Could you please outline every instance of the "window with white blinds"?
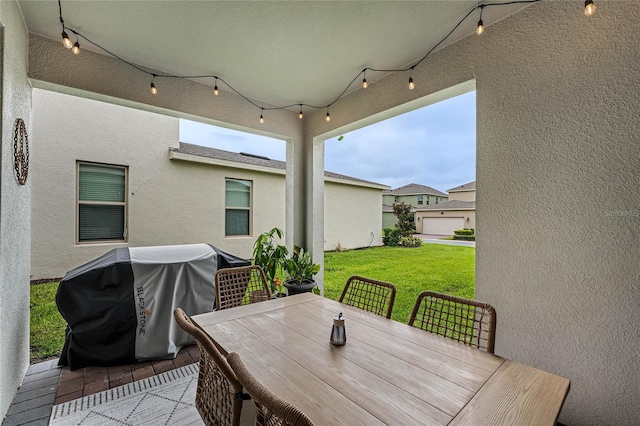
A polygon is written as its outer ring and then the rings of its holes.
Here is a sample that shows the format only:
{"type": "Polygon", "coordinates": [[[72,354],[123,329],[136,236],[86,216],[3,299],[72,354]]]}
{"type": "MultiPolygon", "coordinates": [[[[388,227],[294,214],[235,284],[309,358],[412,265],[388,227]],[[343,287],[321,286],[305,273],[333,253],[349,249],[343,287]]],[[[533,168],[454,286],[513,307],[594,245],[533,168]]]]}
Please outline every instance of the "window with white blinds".
{"type": "Polygon", "coordinates": [[[251,233],[251,194],[252,182],[250,181],[226,178],[225,183],[225,236],[249,236],[251,233]]]}
{"type": "Polygon", "coordinates": [[[127,185],[127,167],[78,162],[78,183],[77,187],[78,215],[77,242],[81,243],[92,242],[101,242],[126,241],[127,237],[126,219],[127,185]]]}

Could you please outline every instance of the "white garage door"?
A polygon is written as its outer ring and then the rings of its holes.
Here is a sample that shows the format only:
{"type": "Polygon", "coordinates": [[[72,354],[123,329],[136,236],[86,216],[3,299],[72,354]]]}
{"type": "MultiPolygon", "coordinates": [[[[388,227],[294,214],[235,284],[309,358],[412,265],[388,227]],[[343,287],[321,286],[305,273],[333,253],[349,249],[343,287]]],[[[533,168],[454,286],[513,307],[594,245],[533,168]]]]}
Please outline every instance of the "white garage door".
{"type": "Polygon", "coordinates": [[[423,225],[422,234],[445,235],[454,235],[454,230],[464,229],[464,218],[430,218],[422,217],[422,227],[423,225]]]}

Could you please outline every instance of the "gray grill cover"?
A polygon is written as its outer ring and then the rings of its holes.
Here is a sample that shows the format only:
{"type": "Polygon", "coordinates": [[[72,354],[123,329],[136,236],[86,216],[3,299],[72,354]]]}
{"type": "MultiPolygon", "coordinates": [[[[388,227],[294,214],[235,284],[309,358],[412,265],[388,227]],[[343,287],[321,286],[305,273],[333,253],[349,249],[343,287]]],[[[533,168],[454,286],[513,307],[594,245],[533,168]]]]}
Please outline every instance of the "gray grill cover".
{"type": "Polygon", "coordinates": [[[113,365],[151,359],[174,358],[182,346],[193,342],[192,338],[175,323],[172,311],[179,306],[189,315],[213,311],[215,298],[214,278],[217,270],[227,267],[245,266],[250,263],[207,244],[184,245],[114,249],[97,259],[68,272],[60,283],[56,297],[59,311],[68,324],[66,340],[59,364],[75,369],[91,365],[113,365]]]}

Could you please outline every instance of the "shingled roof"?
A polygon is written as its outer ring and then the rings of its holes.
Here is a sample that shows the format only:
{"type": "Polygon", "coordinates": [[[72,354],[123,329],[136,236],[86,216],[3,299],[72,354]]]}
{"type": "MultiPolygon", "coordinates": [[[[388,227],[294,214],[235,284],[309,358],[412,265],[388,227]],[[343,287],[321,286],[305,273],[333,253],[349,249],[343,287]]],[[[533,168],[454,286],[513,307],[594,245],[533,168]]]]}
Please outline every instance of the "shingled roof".
{"type": "Polygon", "coordinates": [[[467,183],[454,188],[448,190],[449,194],[451,192],[458,192],[475,190],[476,188],[476,181],[472,181],[472,182],[467,183]]]}
{"type": "Polygon", "coordinates": [[[447,197],[448,195],[431,187],[418,184],[413,183],[406,185],[399,188],[383,192],[384,194],[397,195],[395,196],[408,195],[432,195],[436,196],[447,197]]]}
{"type": "Polygon", "coordinates": [[[432,204],[424,206],[420,206],[416,209],[417,211],[434,210],[452,210],[471,209],[475,210],[475,201],[471,202],[455,200],[450,201],[446,201],[436,204],[432,204]]]}
{"type": "MultiPolygon", "coordinates": [[[[286,170],[286,163],[282,161],[270,159],[266,157],[247,153],[238,153],[186,143],[180,142],[180,148],[170,148],[171,151],[180,153],[212,158],[220,160],[270,168],[282,170],[286,170]]],[[[381,184],[341,174],[325,171],[325,177],[327,177],[372,185],[386,186],[381,184]]]]}

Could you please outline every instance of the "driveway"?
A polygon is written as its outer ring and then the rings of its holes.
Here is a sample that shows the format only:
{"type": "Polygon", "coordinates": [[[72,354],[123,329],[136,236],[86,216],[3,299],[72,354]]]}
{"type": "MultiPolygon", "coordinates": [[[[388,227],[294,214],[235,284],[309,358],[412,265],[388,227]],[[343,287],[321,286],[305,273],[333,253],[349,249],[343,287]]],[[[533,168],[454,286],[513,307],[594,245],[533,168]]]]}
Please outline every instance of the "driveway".
{"type": "Polygon", "coordinates": [[[451,236],[441,235],[417,234],[413,235],[419,238],[425,243],[436,244],[451,245],[458,246],[475,247],[476,245],[475,241],[448,240],[444,240],[441,238],[447,238],[451,236]]]}

